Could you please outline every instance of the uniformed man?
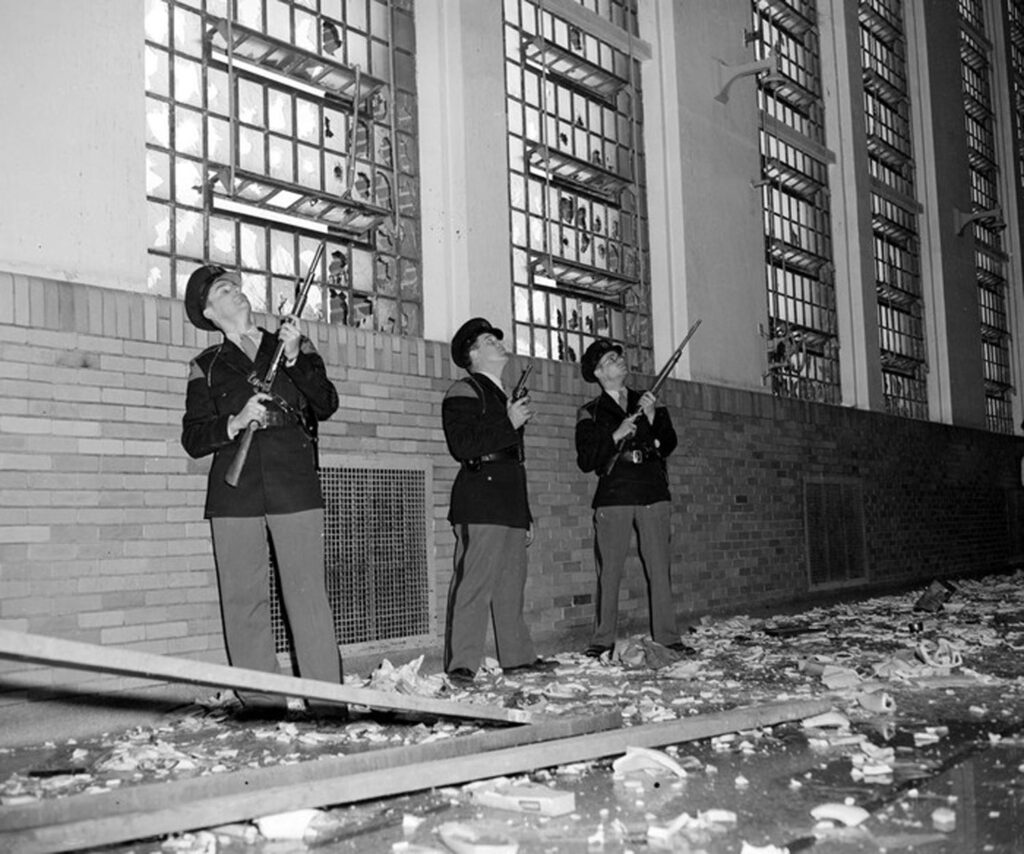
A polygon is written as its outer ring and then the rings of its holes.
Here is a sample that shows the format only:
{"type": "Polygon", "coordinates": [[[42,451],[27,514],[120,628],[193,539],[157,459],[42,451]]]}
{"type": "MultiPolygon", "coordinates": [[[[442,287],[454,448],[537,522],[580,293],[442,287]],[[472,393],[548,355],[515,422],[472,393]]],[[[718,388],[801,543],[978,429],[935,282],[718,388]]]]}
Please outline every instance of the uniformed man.
{"type": "Polygon", "coordinates": [[[556,663],[538,658],[523,616],[528,544],[532,534],[524,461],[523,428],[534,417],[529,395],[512,401],[503,385],[502,373],[510,358],[502,343],[503,333],[483,318],[473,318],[462,325],[451,341],[452,362],[469,373],[449,388],[442,403],[443,428],[449,451],[460,464],[451,493],[449,516],[456,538],[454,569],[449,589],[443,664],[450,682],[462,688],[472,684],[483,657],[488,618],[492,620],[497,658],[505,673],[550,671],[556,663]]]}
{"type": "Polygon", "coordinates": [[[624,565],[635,529],[637,534],[638,548],[647,579],[652,640],[679,653],[690,654],[695,651],[680,640],[671,585],[670,519],[671,507],[665,459],[675,448],[678,440],[667,409],[657,405],[653,394],[629,389],[625,384],[630,371],[620,345],[602,338],[589,345],[581,360],[581,374],[586,381],[599,383],[603,392],[578,410],[575,438],[578,465],[583,472],[597,472],[598,480],[593,499],[597,578],[594,634],[584,654],[596,658],[615,649],[619,595],[624,565]]]}
{"type": "MultiPolygon", "coordinates": [[[[293,317],[286,317],[275,334],[257,327],[237,273],[206,264],[189,277],[184,300],[187,316],[198,329],[223,332],[223,339],[196,356],[190,364],[181,443],[193,459],[212,454],[204,511],[211,524],[226,649],[230,665],[273,673],[278,670],[270,611],[268,529],[273,543],[284,610],[289,625],[300,676],[340,684],[343,672],[324,579],[324,504],[317,472],[316,425],[336,412],[339,399],[322,360],[293,317]],[[236,487],[228,485],[224,479],[236,455],[243,434],[250,423],[254,428],[252,443],[236,487]],[[283,362],[269,394],[255,391],[250,378],[265,376],[279,342],[283,342],[283,362]]],[[[287,711],[285,698],[242,692],[243,717],[279,717],[287,711]]],[[[344,716],[344,707],[317,707],[315,711],[344,716]]]]}

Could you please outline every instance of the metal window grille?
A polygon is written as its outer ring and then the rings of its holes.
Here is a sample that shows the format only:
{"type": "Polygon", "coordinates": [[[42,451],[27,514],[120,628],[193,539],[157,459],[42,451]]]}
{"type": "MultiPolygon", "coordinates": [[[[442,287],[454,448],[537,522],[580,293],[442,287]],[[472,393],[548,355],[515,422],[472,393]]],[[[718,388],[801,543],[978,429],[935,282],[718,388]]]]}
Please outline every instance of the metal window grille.
{"type": "Polygon", "coordinates": [[[838,337],[827,164],[833,157],[825,146],[824,120],[816,10],[813,0],[753,0],[753,29],[751,37],[758,58],[776,57],[776,70],[758,78],[757,94],[760,117],[761,180],[765,238],[768,328],[768,370],[765,377],[775,395],[839,403],[838,337]]]}
{"type": "Polygon", "coordinates": [[[145,0],[146,158],[149,228],[149,292],[179,297],[192,270],[206,260],[240,270],[245,291],[258,312],[286,311],[319,241],[326,240],[327,249],[304,315],[308,319],[404,334],[421,334],[420,232],[415,123],[416,101],[412,0],[145,0]]]}
{"type": "Polygon", "coordinates": [[[885,407],[891,414],[924,419],[928,417],[923,295],[920,282],[918,218],[921,208],[915,196],[914,165],[910,123],[910,93],[907,80],[905,31],[902,0],[858,0],[860,54],[864,86],[864,109],[871,192],[873,245],[882,383],[885,407]]]}
{"type": "MultiPolygon", "coordinates": [[[[985,9],[981,0],[958,0],[957,6],[960,17],[960,63],[970,175],[972,213],[997,212],[1001,206],[999,158],[996,147],[996,120],[992,81],[992,44],[987,35],[985,9]]],[[[1008,322],[1006,283],[1007,257],[1002,234],[1004,227],[1001,216],[980,216],[965,224],[973,232],[975,252],[975,271],[980,317],[980,331],[986,400],[986,422],[989,430],[1004,433],[1013,433],[1012,395],[1014,390],[1010,370],[1010,332],[1008,322]]]]}
{"type": "MultiPolygon", "coordinates": [[[[640,131],[642,94],[637,59],[545,8],[544,0],[504,0],[504,18],[515,352],[574,362],[597,336],[617,340],[629,353],[631,362],[648,371],[652,366],[649,285],[647,270],[642,135],[640,131]]],[[[590,1],[582,4],[633,34],[637,31],[635,0],[590,1]]]]}
{"type": "Polygon", "coordinates": [[[834,587],[864,581],[867,575],[866,543],[863,494],[861,484],[852,480],[828,480],[806,481],[804,485],[806,543],[809,582],[812,588],[834,587]]]}
{"type": "MultiPolygon", "coordinates": [[[[366,461],[336,461],[326,454],[319,472],[325,500],[325,581],[339,644],[366,644],[379,647],[424,640],[433,636],[434,626],[433,607],[435,583],[430,560],[428,501],[433,489],[428,467],[382,464],[379,468],[366,461]]],[[[271,569],[271,610],[278,652],[287,652],[290,646],[276,582],[276,568],[271,569]]]]}
{"type": "Polygon", "coordinates": [[[1024,0],[1010,0],[1007,5],[1008,46],[1010,61],[1010,85],[1012,94],[1014,133],[1018,188],[1024,189],[1024,0]]]}

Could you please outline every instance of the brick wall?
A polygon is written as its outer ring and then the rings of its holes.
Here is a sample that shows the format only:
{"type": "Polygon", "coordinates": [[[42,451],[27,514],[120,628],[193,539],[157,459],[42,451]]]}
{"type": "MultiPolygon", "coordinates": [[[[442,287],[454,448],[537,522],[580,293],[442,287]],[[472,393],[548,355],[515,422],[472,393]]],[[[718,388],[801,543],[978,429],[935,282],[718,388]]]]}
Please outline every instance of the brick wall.
{"type": "MultiPolygon", "coordinates": [[[[178,444],[188,359],[214,339],[190,327],[178,301],[0,273],[0,627],[212,661],[224,661],[209,531],[202,514],[207,461],[190,461],[178,444]]],[[[763,394],[674,381],[665,390],[681,440],[669,467],[674,501],[675,588],[683,617],[785,602],[808,595],[802,484],[809,478],[840,478],[862,485],[866,525],[868,585],[892,585],[1001,567],[1015,555],[1006,507],[1019,507],[1019,439],[845,409],[775,399],[763,394]]],[[[445,518],[454,465],[446,452],[440,425],[440,398],[456,375],[445,344],[331,327],[310,330],[341,395],[341,411],[320,429],[325,452],[429,458],[434,462],[434,531],[438,626],[442,625],[453,543],[445,518]]],[[[576,470],[573,435],[576,407],[596,389],[581,382],[574,366],[538,361],[531,382],[538,415],[528,432],[528,463],[536,527],[527,592],[528,619],[539,639],[563,636],[590,624],[594,576],[589,502],[594,480],[576,470]]],[[[126,690],[145,682],[0,660],[0,704],[60,691],[126,690]]],[[[641,568],[633,556],[622,598],[623,631],[643,628],[647,605],[641,568]]]]}

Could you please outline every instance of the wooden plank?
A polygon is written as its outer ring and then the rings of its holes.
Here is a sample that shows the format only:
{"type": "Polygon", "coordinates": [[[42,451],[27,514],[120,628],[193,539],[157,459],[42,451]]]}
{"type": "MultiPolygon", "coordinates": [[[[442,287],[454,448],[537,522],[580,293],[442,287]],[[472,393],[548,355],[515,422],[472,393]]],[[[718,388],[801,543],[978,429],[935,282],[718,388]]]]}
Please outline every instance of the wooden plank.
{"type": "Polygon", "coordinates": [[[416,788],[404,773],[405,766],[433,763],[456,757],[486,755],[489,751],[614,729],[623,723],[618,711],[580,718],[553,718],[543,723],[507,728],[410,746],[376,749],[353,755],[328,757],[292,764],[243,769],[233,772],[127,787],[100,794],[84,794],[0,808],[0,851],[60,851],[84,846],[87,839],[91,846],[239,820],[310,806],[308,788],[362,773],[381,774],[392,779],[398,792],[416,788]],[[149,816],[164,811],[182,816],[181,820],[167,818],[161,820],[176,827],[169,830],[149,830],[149,816]]]}
{"type": "Polygon", "coordinates": [[[363,706],[379,709],[426,713],[441,716],[529,724],[534,719],[528,711],[444,700],[334,684],[322,681],[269,673],[181,658],[166,656],[0,629],[0,656],[37,663],[164,680],[308,698],[314,700],[363,706]]]}
{"type": "MultiPolygon", "coordinates": [[[[438,751],[446,742],[303,764],[314,774],[329,761],[323,777],[308,775],[300,784],[284,777],[290,766],[234,772],[230,792],[216,794],[216,787],[227,775],[141,787],[153,791],[144,800],[152,806],[146,811],[142,796],[135,797],[136,810],[112,815],[106,803],[132,790],[89,797],[96,811],[83,813],[77,808],[73,821],[62,817],[59,804],[49,813],[44,803],[31,817],[35,826],[22,828],[0,835],[0,850],[31,854],[47,854],[195,829],[301,808],[338,805],[575,762],[619,755],[629,746],[658,747],[815,716],[831,708],[830,701],[804,700],[749,707],[654,724],[568,736],[558,739],[441,758],[438,751]],[[375,754],[385,765],[373,767],[375,754]]],[[[555,722],[484,735],[475,744],[496,744],[499,738],[536,731],[554,732],[555,722]]],[[[9,827],[18,818],[11,807],[0,811],[0,827],[9,827]]],[[[468,743],[472,737],[454,740],[468,743]]]]}

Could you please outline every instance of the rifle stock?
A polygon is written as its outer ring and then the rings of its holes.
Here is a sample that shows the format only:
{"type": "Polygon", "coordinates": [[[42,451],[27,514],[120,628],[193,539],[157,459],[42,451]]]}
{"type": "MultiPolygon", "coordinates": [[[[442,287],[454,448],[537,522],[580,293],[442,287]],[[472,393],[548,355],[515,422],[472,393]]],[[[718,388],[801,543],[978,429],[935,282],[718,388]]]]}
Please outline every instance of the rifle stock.
{"type": "MultiPolygon", "coordinates": [[[[237,487],[249,453],[254,433],[258,428],[257,421],[251,421],[243,431],[238,450],[225,476],[225,481],[229,486],[237,487]]],[[[322,241],[318,246],[296,298],[291,314],[298,319],[305,306],[321,258],[325,249],[325,245],[322,241]]],[[[255,392],[269,393],[284,356],[284,342],[279,340],[266,374],[263,379],[253,383],[255,392]]]]}
{"type": "MultiPolygon", "coordinates": [[[[656,395],[668,378],[681,356],[683,351],[701,323],[701,319],[697,319],[691,326],[682,341],[662,368],[650,389],[651,394],[656,395]]],[[[622,450],[625,440],[620,440],[616,444],[612,454],[601,471],[602,476],[608,475],[614,467],[622,450]]],[[[628,417],[635,419],[640,412],[639,408],[630,413],[628,417]]]]}

